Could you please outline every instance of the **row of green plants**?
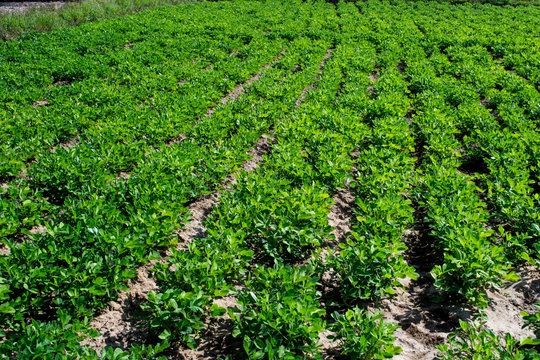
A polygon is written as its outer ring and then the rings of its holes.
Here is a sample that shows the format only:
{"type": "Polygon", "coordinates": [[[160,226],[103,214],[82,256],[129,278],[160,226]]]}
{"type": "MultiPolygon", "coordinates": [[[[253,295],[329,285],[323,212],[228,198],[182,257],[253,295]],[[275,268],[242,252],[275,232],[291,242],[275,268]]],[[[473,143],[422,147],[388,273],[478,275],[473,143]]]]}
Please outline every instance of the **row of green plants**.
{"type": "MultiPolygon", "coordinates": [[[[448,72],[453,74],[452,69],[459,66],[469,68],[476,76],[472,78],[462,76],[461,81],[466,83],[472,94],[477,89],[478,95],[471,97],[471,102],[461,106],[461,131],[465,135],[463,140],[465,147],[464,155],[468,160],[486,166],[486,173],[478,176],[487,194],[488,201],[493,207],[491,214],[493,220],[501,227],[499,231],[508,259],[517,264],[524,260],[533,262],[537,260],[539,232],[538,194],[534,194],[533,184],[537,165],[538,144],[540,140],[533,114],[527,108],[534,107],[533,93],[527,91],[528,84],[519,79],[511,80],[515,76],[496,66],[483,48],[472,47],[461,49],[453,49],[449,56],[454,60],[448,64],[448,72]],[[527,100],[519,104],[522,93],[530,94],[527,100]],[[493,66],[482,66],[479,62],[483,62],[493,66]],[[480,98],[484,99],[482,106],[480,98]]],[[[540,99],[540,93],[535,96],[540,99]]]]}
{"type": "MultiPolygon", "coordinates": [[[[343,89],[345,99],[337,105],[347,106],[357,111],[357,115],[367,127],[363,140],[359,147],[360,152],[355,161],[354,182],[351,183],[356,199],[352,224],[352,233],[346,244],[341,244],[339,253],[329,259],[328,264],[339,276],[342,282],[342,292],[344,300],[351,302],[362,300],[377,300],[394,295],[397,288],[403,287],[398,280],[408,277],[415,279],[416,274],[413,268],[405,263],[403,253],[407,248],[402,238],[405,230],[411,226],[414,221],[412,215],[414,210],[409,195],[414,178],[414,158],[409,154],[414,148],[414,142],[405,117],[411,105],[406,82],[398,69],[399,59],[399,44],[391,39],[386,39],[384,48],[378,46],[378,42],[371,39],[376,45],[366,59],[360,58],[356,65],[365,64],[363,69],[351,69],[346,72],[356,80],[346,84],[343,89]],[[368,81],[369,74],[378,79],[368,81]],[[380,52],[376,57],[375,51],[380,52]]],[[[365,26],[370,26],[370,19],[365,18],[365,26]]]]}
{"type": "MultiPolygon", "coordinates": [[[[507,16],[513,10],[501,10],[489,17],[489,11],[468,10],[455,13],[451,19],[438,16],[426,21],[427,14],[414,19],[425,32],[423,47],[436,65],[438,74],[448,74],[459,80],[454,86],[462,88],[460,108],[460,134],[463,138],[465,161],[479,165],[478,172],[486,172],[476,176],[486,193],[487,201],[493,209],[490,220],[501,226],[497,235],[503,238],[502,242],[511,261],[518,263],[523,260],[536,261],[538,244],[538,215],[537,211],[538,195],[534,189],[538,179],[538,153],[539,135],[536,129],[539,118],[540,96],[532,78],[521,72],[513,73],[512,64],[506,59],[520,56],[529,57],[528,52],[537,53],[537,34],[522,31],[510,36],[501,30],[517,26],[521,30],[533,25],[538,19],[529,17],[535,10],[526,11],[518,22],[507,16]],[[485,20],[472,23],[464,27],[452,27],[471,13],[485,20]]],[[[533,71],[535,66],[530,64],[529,68],[533,71]]]]}
{"type": "Polygon", "coordinates": [[[484,289],[501,283],[503,279],[512,277],[504,257],[503,248],[495,244],[492,239],[493,231],[485,227],[490,215],[479,195],[480,190],[474,181],[474,177],[462,171],[463,159],[460,151],[461,145],[457,139],[460,114],[459,106],[470,98],[465,87],[452,87],[452,77],[439,77],[429,59],[416,59],[407,60],[406,73],[411,82],[411,89],[416,92],[416,108],[417,114],[412,120],[418,127],[418,137],[425,143],[418,194],[419,200],[427,210],[427,221],[431,230],[430,235],[436,240],[443,257],[442,263],[433,268],[432,274],[435,279],[435,285],[463,300],[478,305],[485,306],[487,302],[484,289]]]}
{"type": "Polygon", "coordinates": [[[416,23],[434,42],[444,44],[462,44],[467,46],[476,45],[482,46],[490,51],[490,55],[506,67],[515,70],[517,74],[527,78],[538,90],[540,71],[538,60],[539,44],[538,33],[530,30],[539,26],[538,17],[540,13],[538,7],[516,8],[495,8],[480,6],[453,6],[423,2],[412,8],[405,3],[400,3],[398,12],[413,16],[416,23]],[[472,17],[477,21],[467,21],[472,17]]]}
{"type": "MultiPolygon", "coordinates": [[[[88,321],[124,288],[138,265],[160,257],[159,248],[176,247],[176,231],[189,221],[188,204],[205,194],[221,191],[220,203],[206,221],[207,233],[156,265],[154,272],[159,288],[142,304],[143,326],[149,333],[148,345],[134,344],[128,352],[108,347],[100,356],[106,359],[149,359],[163,356],[172,342],[195,349],[208,323],[220,316],[233,321],[235,337],[242,343],[243,358],[260,359],[320,358],[319,334],[328,330],[344,356],[356,359],[386,359],[400,352],[392,336],[398,326],[384,321],[382,314],[368,312],[363,305],[394,295],[403,278],[417,278],[414,268],[405,262],[403,232],[413,225],[413,199],[427,214],[424,220],[441,256],[433,266],[434,284],[452,298],[482,307],[487,303],[485,288],[515,278],[510,268],[517,258],[534,257],[537,198],[532,184],[538,164],[537,97],[532,81],[507,70],[492,55],[495,33],[474,43],[468,35],[481,31],[479,25],[463,27],[456,37],[444,16],[451,8],[423,3],[396,4],[375,1],[333,4],[278,2],[209,3],[162,9],[49,34],[33,35],[3,45],[2,80],[9,90],[0,93],[0,110],[7,121],[1,139],[6,141],[4,178],[27,172],[20,178],[10,180],[0,188],[1,241],[10,251],[0,257],[0,353],[13,357],[97,359],[99,355],[79,342],[95,334],[88,321]],[[348,186],[356,198],[350,232],[336,250],[329,220],[333,194],[348,186]],[[237,173],[231,192],[219,188],[219,184],[251,157],[246,152],[269,130],[273,136],[271,151],[257,170],[237,173]],[[260,75],[236,100],[220,103],[209,117],[204,115],[224,94],[260,71],[260,75]],[[216,298],[235,296],[238,305],[226,310],[217,305],[216,298]],[[329,313],[328,285],[337,287],[336,312],[329,313]],[[479,159],[486,164],[485,175],[476,175],[466,168],[479,159]],[[55,64],[63,56],[85,60],[55,64]],[[79,135],[73,147],[57,146],[79,135]],[[487,226],[494,220],[504,225],[495,231],[487,226]],[[429,15],[445,26],[429,25],[429,15]],[[37,163],[24,164],[37,155],[37,163]]],[[[462,325],[468,335],[499,350],[504,343],[473,325],[462,325]]],[[[486,8],[464,7],[450,17],[456,24],[472,13],[480,19],[490,15],[486,8]]],[[[527,10],[515,44],[524,44],[535,13],[527,10]]],[[[441,356],[456,357],[462,344],[455,334],[441,356]]],[[[534,344],[505,340],[514,349],[534,344]]],[[[498,43],[513,45],[508,36],[498,43]]],[[[501,20],[500,30],[510,25],[501,20]]]]}
{"type": "MultiPolygon", "coordinates": [[[[282,21],[273,26],[247,13],[256,13],[254,5],[247,4],[238,9],[233,6],[205,6],[189,12],[193,16],[161,11],[138,15],[136,19],[124,20],[119,27],[120,20],[103,22],[89,37],[84,29],[69,29],[59,34],[41,35],[37,40],[31,39],[3,45],[5,62],[2,106],[4,123],[1,133],[3,162],[0,177],[17,176],[29,161],[50,149],[77,137],[88,144],[87,154],[76,155],[85,158],[97,151],[104,154],[95,158],[109,158],[116,153],[116,159],[107,160],[113,173],[130,169],[137,157],[190,128],[195,120],[233,88],[255,74],[285,47],[286,39],[275,33],[281,28],[304,31],[298,17],[284,16],[282,21]],[[234,17],[236,22],[214,22],[214,26],[220,29],[220,35],[213,37],[204,22],[216,12],[223,18],[234,17]],[[243,17],[231,16],[239,9],[247,15],[243,17]],[[116,30],[116,36],[102,36],[116,30]],[[156,20],[162,19],[158,28],[156,20]]],[[[262,16],[281,16],[281,12],[273,13],[269,10],[259,10],[262,16]]]]}
{"type": "MultiPolygon", "coordinates": [[[[92,315],[119,291],[125,288],[125,282],[135,275],[135,266],[157,256],[156,247],[175,244],[173,232],[186,221],[186,204],[204,193],[213,191],[216,185],[248,158],[246,152],[287,106],[283,99],[294,86],[299,91],[311,81],[308,71],[293,72],[294,64],[312,60],[312,53],[322,53],[325,48],[318,42],[300,36],[288,43],[289,49],[236,101],[232,101],[217,108],[211,117],[203,117],[186,135],[184,140],[141,157],[127,179],[112,179],[101,176],[99,164],[79,162],[81,166],[86,166],[85,181],[64,177],[62,166],[75,158],[69,155],[84,143],[64,152],[61,165],[51,171],[38,171],[45,163],[38,163],[29,172],[30,179],[17,180],[17,184],[33,187],[37,184],[48,184],[37,188],[43,193],[46,186],[57,189],[57,180],[71,185],[68,193],[53,194],[61,197],[58,204],[50,197],[42,197],[47,205],[53,206],[44,233],[32,234],[21,239],[11,236],[6,239],[12,253],[1,258],[2,280],[2,320],[7,326],[3,351],[22,354],[36,338],[43,340],[43,331],[60,325],[55,319],[61,311],[67,311],[78,320],[92,315]],[[43,320],[33,323],[31,330],[38,334],[30,338],[22,336],[31,318],[43,320]]],[[[69,338],[58,342],[65,351],[88,351],[73,345],[74,332],[69,329],[62,333],[69,338]]],[[[303,16],[314,17],[309,7],[303,16]]],[[[52,348],[45,346],[42,355],[46,355],[52,348]]],[[[268,54],[273,48],[259,50],[268,54]]]]}
{"type": "MultiPolygon", "coordinates": [[[[300,235],[288,240],[288,236],[295,234],[287,228],[295,226],[297,219],[294,214],[318,197],[302,192],[290,194],[277,192],[275,186],[280,184],[274,180],[272,174],[265,167],[266,182],[257,181],[257,174],[240,173],[232,192],[224,191],[218,206],[206,222],[207,236],[189,243],[187,250],[174,251],[168,262],[156,267],[156,276],[162,294],[170,292],[200,293],[204,298],[203,309],[211,309],[214,297],[227,295],[233,288],[233,280],[239,279],[246,274],[246,268],[258,251],[278,255],[277,246],[288,247],[291,251],[297,251],[300,246],[293,242],[301,239],[300,235]],[[280,205],[289,198],[295,199],[299,204],[289,209],[280,205]],[[287,240],[291,242],[283,244],[278,240],[287,240]],[[267,203],[268,198],[274,198],[273,202],[267,203]],[[255,249],[249,246],[249,241],[253,241],[252,245],[255,249]]],[[[311,84],[328,46],[328,42],[321,42],[315,49],[310,46],[305,50],[313,53],[299,52],[282,66],[283,73],[291,73],[299,63],[303,71],[294,73],[283,87],[279,82],[280,77],[276,77],[276,83],[267,85],[264,93],[254,94],[257,99],[261,95],[265,100],[256,106],[267,112],[269,120],[274,126],[290,112],[303,90],[311,84]],[[279,87],[286,91],[278,93],[279,87]]],[[[142,307],[149,312],[150,327],[171,341],[182,341],[187,345],[194,346],[196,338],[203,326],[205,317],[211,314],[207,310],[200,314],[190,313],[184,316],[199,323],[198,327],[184,325],[173,317],[166,317],[169,304],[149,301],[148,305],[142,307]]],[[[249,116],[248,108],[245,116],[249,116]]],[[[307,222],[309,217],[302,221],[307,222]]]]}
{"type": "MultiPolygon", "coordinates": [[[[232,190],[223,195],[218,206],[206,221],[207,236],[191,243],[186,251],[175,251],[169,262],[156,267],[161,292],[155,298],[171,292],[202,293],[210,297],[205,306],[207,316],[219,314],[220,310],[213,307],[212,299],[226,295],[236,295],[238,304],[227,312],[235,327],[232,335],[241,339],[246,356],[251,359],[300,359],[308,357],[319,358],[319,333],[328,328],[342,348],[343,354],[358,359],[389,358],[401,349],[392,345],[395,325],[385,323],[380,314],[372,314],[354,305],[332,315],[332,321],[328,324],[323,317],[327,311],[321,306],[320,278],[334,260],[322,256],[321,249],[331,237],[328,222],[331,202],[329,195],[350,181],[353,161],[349,154],[364,142],[370,130],[363,123],[363,117],[347,105],[354,103],[359,86],[366,83],[372,65],[366,62],[375,55],[369,43],[343,41],[337,44],[316,83],[316,88],[309,91],[303,103],[275,124],[273,148],[261,167],[250,173],[240,173],[232,190]],[[243,285],[239,288],[233,286],[239,282],[243,285]]],[[[185,321],[172,321],[170,316],[171,302],[151,301],[142,307],[150,311],[149,322],[171,341],[178,340],[192,346],[195,335],[191,330],[201,328],[204,320],[199,313],[182,314],[185,321]],[[188,326],[189,322],[198,320],[199,326],[188,326]]],[[[347,267],[342,262],[342,290],[344,298],[351,287],[346,281],[347,267]]],[[[343,18],[357,13],[355,6],[342,4],[343,18]]],[[[359,271],[360,264],[355,264],[354,270],[359,271]]]]}
{"type": "MultiPolygon", "coordinates": [[[[417,140],[423,151],[418,185],[415,190],[419,205],[427,210],[426,221],[431,230],[430,236],[439,242],[438,248],[442,257],[432,271],[436,285],[449,294],[457,295],[458,299],[485,306],[487,300],[482,289],[498,284],[502,280],[515,278],[509,270],[508,252],[512,251],[511,246],[517,247],[522,256],[530,255],[530,248],[524,251],[523,235],[492,230],[486,226],[493,220],[494,211],[488,211],[486,205],[505,207],[505,213],[514,216],[508,209],[514,209],[528,215],[529,229],[534,229],[534,197],[529,197],[530,191],[524,193],[504,183],[516,183],[514,179],[504,176],[504,168],[496,159],[500,157],[499,152],[492,152],[486,162],[491,162],[492,173],[499,171],[497,189],[522,200],[518,206],[513,207],[506,198],[492,199],[494,186],[486,191],[488,205],[478,185],[479,177],[467,169],[474,166],[479,157],[470,155],[483,151],[487,145],[469,137],[471,133],[486,135],[477,111],[481,106],[481,96],[488,96],[490,84],[494,88],[499,79],[515,77],[499,66],[485,66],[485,61],[494,61],[484,49],[486,56],[475,58],[476,67],[472,66],[468,56],[452,47],[452,40],[459,42],[459,36],[453,36],[451,26],[423,27],[414,15],[409,21],[401,18],[408,11],[414,14],[431,11],[431,7],[418,4],[414,6],[405,5],[393,6],[384,3],[368,2],[359,6],[364,14],[380,19],[384,12],[386,23],[373,22],[374,37],[383,38],[399,28],[403,32],[400,39],[404,63],[400,64],[409,83],[409,88],[415,100],[414,115],[411,120],[417,127],[417,140]],[[490,83],[485,74],[491,71],[490,83]],[[507,238],[506,243],[499,240],[501,236],[507,238]],[[493,78],[493,72],[498,72],[498,78],[493,78]]],[[[513,161],[522,161],[521,182],[530,185],[526,157],[513,155],[513,161]]],[[[528,99],[535,95],[525,88],[515,94],[516,101],[524,96],[528,99]]],[[[493,144],[504,136],[494,130],[493,144]]],[[[388,48],[388,42],[380,42],[381,53],[388,48]]],[[[510,85],[502,81],[503,90],[510,85]]],[[[522,87],[527,83],[518,80],[522,87]]],[[[528,103],[534,108],[534,101],[528,103]]]]}

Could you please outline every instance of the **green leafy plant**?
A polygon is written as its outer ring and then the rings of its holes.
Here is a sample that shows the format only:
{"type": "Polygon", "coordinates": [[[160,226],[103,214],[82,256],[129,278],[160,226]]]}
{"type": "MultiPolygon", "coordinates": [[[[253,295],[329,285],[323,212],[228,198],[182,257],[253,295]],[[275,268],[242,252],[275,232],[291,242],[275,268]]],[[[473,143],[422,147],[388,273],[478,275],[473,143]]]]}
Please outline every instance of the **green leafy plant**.
{"type": "Polygon", "coordinates": [[[240,291],[238,295],[239,310],[230,309],[229,313],[235,324],[234,336],[242,338],[245,352],[250,359],[302,359],[308,356],[315,356],[318,345],[318,335],[324,328],[325,323],[321,318],[325,311],[319,308],[318,299],[319,295],[316,289],[317,279],[311,276],[314,270],[309,267],[293,267],[281,265],[277,265],[272,268],[258,267],[246,281],[246,288],[240,291]]]}
{"type": "Polygon", "coordinates": [[[540,354],[533,349],[528,349],[522,345],[529,345],[527,339],[522,343],[512,338],[511,334],[506,334],[504,339],[497,335],[491,330],[484,327],[485,323],[475,322],[468,323],[460,320],[460,328],[449,335],[449,344],[436,346],[442,352],[438,359],[442,360],[459,359],[482,359],[521,360],[538,359],[540,354]]]}
{"type": "Polygon", "coordinates": [[[381,313],[372,313],[356,307],[341,315],[336,312],[332,314],[335,322],[329,326],[329,329],[336,333],[331,338],[337,340],[342,348],[341,353],[351,359],[360,360],[383,359],[391,358],[395,355],[401,353],[401,347],[392,345],[395,340],[392,335],[398,327],[396,324],[385,322],[381,313]]]}
{"type": "Polygon", "coordinates": [[[168,341],[181,341],[191,348],[197,347],[197,336],[204,327],[204,318],[208,315],[216,316],[225,312],[225,309],[219,307],[213,304],[210,297],[206,295],[201,291],[195,292],[186,292],[179,290],[170,289],[162,293],[149,292],[148,297],[148,302],[141,305],[142,309],[149,313],[148,318],[148,324],[150,328],[158,332],[158,336],[161,340],[168,341]]]}
{"type": "Polygon", "coordinates": [[[97,358],[96,353],[87,346],[83,346],[78,343],[88,336],[97,336],[97,331],[89,328],[89,322],[87,318],[82,321],[75,320],[65,312],[60,311],[58,314],[58,320],[50,322],[42,322],[33,320],[28,323],[22,323],[21,329],[4,340],[0,345],[0,355],[8,358],[29,359],[36,358],[50,360],[66,360],[74,358],[88,360],[97,358]]]}

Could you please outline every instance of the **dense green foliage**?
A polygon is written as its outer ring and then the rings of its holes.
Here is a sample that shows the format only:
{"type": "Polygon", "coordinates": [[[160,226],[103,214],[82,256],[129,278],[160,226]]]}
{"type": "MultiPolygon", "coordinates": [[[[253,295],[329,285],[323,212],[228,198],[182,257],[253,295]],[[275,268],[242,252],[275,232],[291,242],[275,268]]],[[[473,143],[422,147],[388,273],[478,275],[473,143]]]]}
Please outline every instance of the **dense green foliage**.
{"type": "Polygon", "coordinates": [[[124,15],[163,5],[175,5],[193,2],[188,0],[67,0],[63,6],[59,8],[47,6],[43,7],[37,7],[23,12],[7,13],[0,13],[0,40],[7,40],[32,32],[38,32],[49,31],[62,28],[68,26],[77,26],[88,22],[92,22],[124,15]]]}
{"type": "MultiPolygon", "coordinates": [[[[345,356],[358,359],[387,358],[401,351],[393,342],[394,325],[362,308],[392,296],[418,273],[410,259],[424,258],[439,298],[482,308],[488,303],[487,288],[516,278],[511,268],[527,262],[537,267],[540,248],[539,176],[540,60],[540,9],[422,2],[312,2],[268,0],[189,4],[163,8],[44,34],[31,34],[0,45],[0,354],[10,357],[67,358],[96,359],[98,354],[80,341],[96,334],[88,323],[135,278],[137,266],[159,258],[152,270],[157,286],[141,304],[141,331],[148,333],[148,344],[135,344],[127,351],[107,347],[100,356],[106,359],[157,358],[171,345],[196,348],[208,325],[218,317],[231,318],[232,334],[243,344],[239,358],[266,359],[322,358],[319,336],[329,330],[345,356]],[[219,202],[204,221],[205,231],[181,248],[178,234],[190,220],[189,204],[219,191],[219,202]],[[351,230],[336,241],[329,224],[335,195],[346,188],[353,199],[348,222],[351,230]],[[252,158],[250,150],[266,134],[267,150],[258,166],[242,171],[243,162],[252,158]],[[429,243],[432,254],[417,253],[423,249],[406,237],[412,228],[422,232],[415,241],[429,243]],[[235,297],[237,304],[225,310],[215,302],[225,296],[235,297]],[[336,289],[328,312],[327,278],[336,289]]],[[[498,351],[504,343],[516,351],[525,349],[510,337],[506,342],[474,325],[463,325],[463,335],[498,351]]],[[[455,335],[443,352],[455,357],[467,345],[455,335]]],[[[537,329],[538,315],[530,314],[524,319],[537,329]]]]}

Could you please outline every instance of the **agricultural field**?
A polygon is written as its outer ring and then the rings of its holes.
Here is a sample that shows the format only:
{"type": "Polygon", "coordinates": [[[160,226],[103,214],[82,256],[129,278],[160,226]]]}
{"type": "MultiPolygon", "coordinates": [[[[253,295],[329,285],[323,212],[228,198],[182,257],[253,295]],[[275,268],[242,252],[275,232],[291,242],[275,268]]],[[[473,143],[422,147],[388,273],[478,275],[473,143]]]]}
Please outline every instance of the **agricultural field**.
{"type": "Polygon", "coordinates": [[[430,359],[540,359],[540,275],[538,271],[540,253],[540,8],[411,1],[322,2],[322,1],[235,1],[164,6],[125,16],[39,34],[30,33],[0,45],[0,359],[430,359]]]}

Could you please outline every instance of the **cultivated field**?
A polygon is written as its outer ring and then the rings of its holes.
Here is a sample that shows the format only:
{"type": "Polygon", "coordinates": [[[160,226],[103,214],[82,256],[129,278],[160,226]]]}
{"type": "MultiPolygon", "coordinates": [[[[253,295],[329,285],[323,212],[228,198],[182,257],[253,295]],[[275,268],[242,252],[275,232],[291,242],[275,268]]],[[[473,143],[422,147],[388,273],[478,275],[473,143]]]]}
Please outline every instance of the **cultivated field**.
{"type": "Polygon", "coordinates": [[[391,1],[333,3],[268,0],[203,3],[159,7],[132,15],[42,34],[32,33],[0,45],[0,359],[385,359],[497,359],[540,359],[536,346],[540,332],[538,259],[540,250],[540,8],[391,1]]]}

